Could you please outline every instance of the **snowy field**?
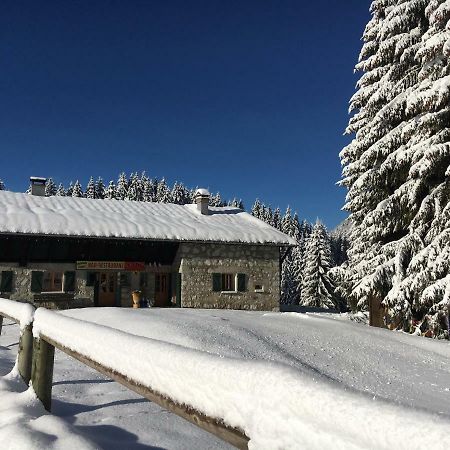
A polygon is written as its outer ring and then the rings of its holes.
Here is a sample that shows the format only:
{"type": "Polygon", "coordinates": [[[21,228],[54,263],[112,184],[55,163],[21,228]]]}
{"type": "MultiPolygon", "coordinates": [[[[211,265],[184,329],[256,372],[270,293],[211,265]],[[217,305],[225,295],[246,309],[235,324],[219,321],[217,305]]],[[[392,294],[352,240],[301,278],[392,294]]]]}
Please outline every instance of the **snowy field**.
{"type": "MultiPolygon", "coordinates": [[[[324,435],[323,417],[332,422],[334,410],[336,423],[346,423],[340,433],[349,435],[341,441],[327,429],[336,448],[419,448],[424,429],[417,429],[417,440],[399,435],[391,424],[381,421],[379,433],[384,436],[380,441],[366,441],[369,434],[360,428],[361,442],[350,442],[352,423],[370,422],[369,417],[376,416],[398,419],[413,431],[419,420],[432,434],[431,441],[438,444],[441,430],[450,425],[450,347],[448,342],[440,342],[390,331],[371,328],[333,315],[206,310],[158,309],[135,310],[108,308],[91,309],[64,311],[65,316],[90,321],[137,335],[176,345],[180,349],[201,351],[208,355],[247,361],[271,361],[277,368],[291,367],[305,384],[305,399],[299,407],[299,417],[306,412],[311,415],[310,421],[304,418],[312,434],[324,435]],[[324,391],[323,403],[311,401],[317,393],[324,391]],[[365,416],[358,418],[357,412],[363,412],[365,416]]],[[[53,412],[67,423],[74,426],[74,430],[104,449],[185,448],[200,449],[229,448],[226,444],[134,394],[57,351],[53,391],[54,405],[53,412]]],[[[17,350],[18,326],[6,325],[0,340],[0,375],[9,373],[17,350]]],[[[307,430],[293,420],[291,426],[298,427],[299,435],[307,430]]],[[[276,386],[267,386],[268,397],[276,386]]],[[[320,448],[320,438],[315,445],[304,448],[320,448]]],[[[280,402],[288,404],[290,399],[279,398],[280,402]]],[[[287,416],[283,421],[288,422],[293,419],[287,416]]]]}

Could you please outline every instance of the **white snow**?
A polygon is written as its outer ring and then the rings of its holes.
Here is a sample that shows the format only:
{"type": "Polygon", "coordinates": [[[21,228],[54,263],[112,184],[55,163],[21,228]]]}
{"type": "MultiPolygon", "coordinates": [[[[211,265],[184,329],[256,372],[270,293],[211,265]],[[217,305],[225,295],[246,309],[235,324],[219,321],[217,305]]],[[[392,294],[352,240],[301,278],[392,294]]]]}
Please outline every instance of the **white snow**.
{"type": "Polygon", "coordinates": [[[226,423],[243,428],[251,440],[251,448],[353,448],[417,448],[425,437],[430,448],[443,448],[449,424],[448,387],[450,378],[448,345],[381,330],[374,330],[359,324],[312,316],[306,321],[293,314],[259,313],[228,311],[86,309],[58,313],[38,309],[36,315],[36,330],[83,354],[127,375],[132,379],[212,416],[224,418],[226,423]],[[86,321],[99,322],[101,326],[86,321]]]}
{"type": "MultiPolygon", "coordinates": [[[[0,378],[0,449],[5,450],[86,450],[97,449],[98,447],[81,435],[70,425],[62,419],[47,413],[35,394],[32,388],[26,386],[19,374],[15,366],[9,374],[0,378]]],[[[1,369],[4,364],[0,364],[1,369]]]]}
{"type": "Polygon", "coordinates": [[[183,205],[113,200],[100,200],[57,196],[43,197],[5,191],[0,191],[0,233],[15,233],[49,235],[103,237],[162,240],[189,241],[232,242],[252,243],[290,244],[295,245],[295,240],[237,208],[229,207],[211,207],[208,215],[198,214],[196,205],[183,205]]]}
{"type": "Polygon", "coordinates": [[[6,299],[0,298],[0,313],[6,314],[6,315],[15,320],[20,324],[20,328],[23,329],[31,323],[33,319],[35,308],[31,304],[14,301],[6,299]]]}

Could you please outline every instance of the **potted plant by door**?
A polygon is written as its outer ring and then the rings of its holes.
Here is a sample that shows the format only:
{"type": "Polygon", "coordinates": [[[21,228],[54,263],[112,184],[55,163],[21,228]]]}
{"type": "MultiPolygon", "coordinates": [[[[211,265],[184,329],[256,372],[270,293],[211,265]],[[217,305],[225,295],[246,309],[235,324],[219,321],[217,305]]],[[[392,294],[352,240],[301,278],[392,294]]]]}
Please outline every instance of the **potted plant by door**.
{"type": "Polygon", "coordinates": [[[140,306],[141,295],[141,291],[139,290],[135,290],[131,292],[133,293],[132,294],[133,308],[139,308],[140,306]]]}

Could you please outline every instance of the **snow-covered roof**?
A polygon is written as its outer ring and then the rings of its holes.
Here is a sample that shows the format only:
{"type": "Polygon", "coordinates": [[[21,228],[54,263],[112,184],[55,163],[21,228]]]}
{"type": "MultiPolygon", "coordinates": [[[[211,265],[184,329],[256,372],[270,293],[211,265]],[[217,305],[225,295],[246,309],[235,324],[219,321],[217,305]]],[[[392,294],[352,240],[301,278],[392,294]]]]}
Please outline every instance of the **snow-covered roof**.
{"type": "Polygon", "coordinates": [[[183,241],[199,241],[258,244],[295,245],[295,241],[290,237],[237,208],[229,207],[210,207],[209,215],[202,215],[197,209],[196,205],[182,205],[112,200],[98,200],[57,196],[45,197],[5,191],[0,191],[0,233],[14,233],[44,235],[75,236],[114,238],[183,241]]]}

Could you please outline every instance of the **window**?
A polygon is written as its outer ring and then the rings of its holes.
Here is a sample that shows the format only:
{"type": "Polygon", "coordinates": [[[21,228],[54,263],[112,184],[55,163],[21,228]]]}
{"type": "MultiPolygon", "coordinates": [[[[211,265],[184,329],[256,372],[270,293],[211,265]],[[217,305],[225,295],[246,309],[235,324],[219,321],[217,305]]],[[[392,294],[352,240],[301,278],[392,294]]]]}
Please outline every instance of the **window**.
{"type": "Polygon", "coordinates": [[[74,292],[75,288],[75,272],[73,271],[62,272],[58,271],[32,271],[31,275],[31,290],[33,293],[48,292],[74,292]]]}
{"type": "Polygon", "coordinates": [[[1,273],[0,286],[0,292],[12,292],[13,271],[2,271],[1,273]]]}
{"type": "Polygon", "coordinates": [[[262,283],[255,283],[254,287],[254,291],[257,292],[264,292],[264,287],[262,283]]]}
{"type": "Polygon", "coordinates": [[[213,292],[244,292],[246,289],[246,275],[241,273],[212,273],[212,284],[213,292]]]}
{"type": "Polygon", "coordinates": [[[63,288],[63,272],[53,272],[47,271],[43,272],[42,289],[43,292],[62,292],[63,288]]]}

